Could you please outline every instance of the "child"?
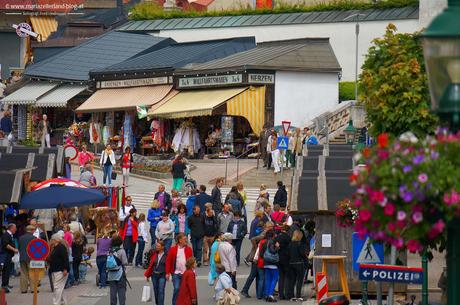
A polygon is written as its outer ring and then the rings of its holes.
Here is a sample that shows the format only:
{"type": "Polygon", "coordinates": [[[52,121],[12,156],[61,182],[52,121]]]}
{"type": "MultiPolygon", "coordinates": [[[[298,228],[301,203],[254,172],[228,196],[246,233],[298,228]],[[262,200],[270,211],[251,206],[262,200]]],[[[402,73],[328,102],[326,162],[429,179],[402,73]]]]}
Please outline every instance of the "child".
{"type": "Polygon", "coordinates": [[[135,260],[135,266],[141,268],[143,263],[143,257],[145,246],[145,245],[148,241],[148,234],[146,222],[146,217],[144,213],[139,214],[138,235],[138,241],[137,239],[138,249],[137,254],[135,260]]]}
{"type": "Polygon", "coordinates": [[[88,268],[92,268],[92,265],[90,261],[91,256],[94,251],[94,248],[92,247],[88,247],[83,254],[81,263],[79,267],[80,281],[82,283],[86,282],[86,276],[88,268]]]}

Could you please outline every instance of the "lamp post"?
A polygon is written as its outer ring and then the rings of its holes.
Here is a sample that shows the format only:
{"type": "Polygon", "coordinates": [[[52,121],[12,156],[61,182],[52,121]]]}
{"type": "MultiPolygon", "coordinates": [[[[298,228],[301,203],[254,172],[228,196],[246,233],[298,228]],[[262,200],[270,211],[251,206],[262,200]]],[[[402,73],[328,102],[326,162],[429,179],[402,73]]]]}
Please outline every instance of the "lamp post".
{"type": "Polygon", "coordinates": [[[344,130],[344,131],[346,138],[346,143],[351,145],[354,143],[354,139],[356,131],[356,129],[353,125],[353,121],[351,120],[349,120],[349,124],[348,125],[344,130]]]}
{"type": "Polygon", "coordinates": [[[357,13],[349,16],[343,19],[343,21],[345,21],[354,18],[356,19],[355,30],[355,99],[357,102],[358,98],[358,66],[359,48],[358,43],[359,43],[360,23],[359,25],[360,17],[364,17],[367,15],[363,14],[357,13]]]}
{"type": "MultiPolygon", "coordinates": [[[[428,28],[422,33],[424,48],[424,54],[430,88],[432,109],[439,117],[442,123],[448,125],[451,129],[456,131],[460,130],[460,0],[448,0],[448,7],[432,21],[428,28]]],[[[460,281],[460,217],[449,223],[447,227],[447,276],[448,280],[447,295],[447,300],[449,305],[456,305],[460,304],[460,289],[457,288],[460,281]]]]}

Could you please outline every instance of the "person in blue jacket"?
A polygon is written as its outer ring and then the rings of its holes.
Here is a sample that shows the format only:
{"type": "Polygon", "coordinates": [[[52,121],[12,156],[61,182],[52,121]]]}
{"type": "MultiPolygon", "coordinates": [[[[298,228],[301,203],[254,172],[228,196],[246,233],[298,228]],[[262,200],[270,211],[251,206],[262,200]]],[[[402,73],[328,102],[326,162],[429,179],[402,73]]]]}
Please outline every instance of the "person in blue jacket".
{"type": "Polygon", "coordinates": [[[150,227],[151,243],[152,246],[156,244],[156,238],[155,233],[158,222],[161,221],[161,213],[160,204],[159,200],[154,200],[151,207],[148,211],[147,219],[150,223],[150,227]]]}
{"type": "Polygon", "coordinates": [[[191,191],[191,193],[186,202],[187,217],[193,214],[193,208],[196,204],[197,206],[197,189],[196,191],[195,189],[191,191]]]}
{"type": "Polygon", "coordinates": [[[207,203],[212,203],[212,199],[210,195],[206,193],[206,186],[204,185],[200,185],[199,188],[199,192],[196,196],[196,205],[199,205],[200,207],[201,212],[204,216],[206,210],[205,205],[207,203]]]}

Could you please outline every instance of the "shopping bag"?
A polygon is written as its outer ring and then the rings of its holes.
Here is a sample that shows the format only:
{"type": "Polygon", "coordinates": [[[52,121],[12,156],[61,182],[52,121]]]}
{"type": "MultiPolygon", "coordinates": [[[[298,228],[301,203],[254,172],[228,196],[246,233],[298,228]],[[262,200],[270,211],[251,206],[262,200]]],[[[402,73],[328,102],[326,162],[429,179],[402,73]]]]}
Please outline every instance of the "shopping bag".
{"type": "Polygon", "coordinates": [[[111,174],[111,178],[112,180],[116,180],[117,178],[117,173],[116,172],[112,172],[111,174]]]}
{"type": "Polygon", "coordinates": [[[151,293],[150,286],[145,285],[143,288],[142,297],[141,301],[144,302],[150,302],[151,300],[151,293]]]}

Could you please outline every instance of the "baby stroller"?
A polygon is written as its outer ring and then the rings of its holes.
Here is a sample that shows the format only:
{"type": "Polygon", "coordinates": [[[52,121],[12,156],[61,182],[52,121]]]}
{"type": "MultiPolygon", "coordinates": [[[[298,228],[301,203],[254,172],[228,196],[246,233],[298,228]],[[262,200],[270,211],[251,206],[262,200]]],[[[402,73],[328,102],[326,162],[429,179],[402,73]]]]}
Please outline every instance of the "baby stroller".
{"type": "Polygon", "coordinates": [[[184,172],[185,176],[184,178],[184,182],[182,186],[182,190],[181,195],[184,197],[188,197],[191,193],[192,190],[197,188],[197,184],[195,180],[193,179],[191,175],[190,166],[188,165],[187,164],[186,169],[184,172]]]}

